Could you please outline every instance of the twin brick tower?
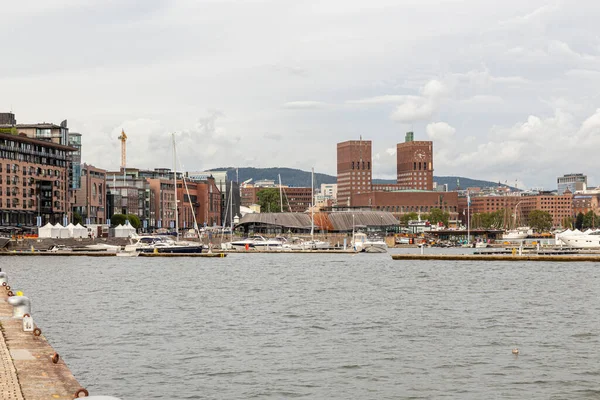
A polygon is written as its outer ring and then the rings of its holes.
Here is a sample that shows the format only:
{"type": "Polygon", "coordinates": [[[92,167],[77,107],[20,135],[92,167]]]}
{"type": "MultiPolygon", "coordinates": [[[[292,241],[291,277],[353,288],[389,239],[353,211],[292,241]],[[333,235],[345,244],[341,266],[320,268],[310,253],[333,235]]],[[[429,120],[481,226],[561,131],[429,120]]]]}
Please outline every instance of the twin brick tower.
{"type": "Polygon", "coordinates": [[[339,205],[355,206],[353,199],[355,195],[378,191],[388,191],[412,190],[433,191],[433,141],[414,141],[414,132],[406,132],[405,142],[397,144],[397,184],[372,184],[372,142],[368,140],[354,140],[343,142],[337,144],[337,167],[338,201],[339,205]]]}

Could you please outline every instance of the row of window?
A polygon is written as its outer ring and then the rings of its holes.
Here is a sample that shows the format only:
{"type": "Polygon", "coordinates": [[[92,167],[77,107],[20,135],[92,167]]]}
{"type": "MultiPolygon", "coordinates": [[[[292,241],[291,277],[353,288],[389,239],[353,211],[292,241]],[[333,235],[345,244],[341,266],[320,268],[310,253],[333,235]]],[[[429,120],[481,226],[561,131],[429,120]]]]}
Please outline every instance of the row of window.
{"type": "Polygon", "coordinates": [[[356,161],[356,165],[354,160],[353,162],[352,160],[352,170],[357,169],[367,169],[370,170],[371,165],[370,161],[364,162],[366,161],[356,161]],[[365,167],[366,164],[366,168],[365,167]],[[361,167],[362,165],[362,168],[361,167]]]}

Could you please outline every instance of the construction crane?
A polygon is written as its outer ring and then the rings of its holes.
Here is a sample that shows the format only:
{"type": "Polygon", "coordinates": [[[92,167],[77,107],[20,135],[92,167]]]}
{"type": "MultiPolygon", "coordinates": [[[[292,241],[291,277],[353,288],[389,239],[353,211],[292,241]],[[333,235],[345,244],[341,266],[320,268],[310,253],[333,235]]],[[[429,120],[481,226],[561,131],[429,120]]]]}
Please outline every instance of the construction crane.
{"type": "Polygon", "coordinates": [[[124,171],[125,170],[126,164],[126,144],[127,136],[124,131],[123,129],[121,134],[118,138],[121,142],[121,167],[124,171]]]}

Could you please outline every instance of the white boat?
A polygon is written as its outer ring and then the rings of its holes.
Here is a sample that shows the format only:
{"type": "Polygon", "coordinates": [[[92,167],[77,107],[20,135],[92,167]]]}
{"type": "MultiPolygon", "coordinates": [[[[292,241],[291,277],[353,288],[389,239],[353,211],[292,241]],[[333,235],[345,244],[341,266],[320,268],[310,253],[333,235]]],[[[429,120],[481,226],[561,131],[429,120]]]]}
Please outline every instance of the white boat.
{"type": "Polygon", "coordinates": [[[526,238],[531,234],[533,234],[533,232],[530,227],[519,227],[515,229],[508,230],[502,235],[502,239],[505,240],[522,240],[526,238]]]}
{"type": "Polygon", "coordinates": [[[155,252],[160,253],[201,253],[203,249],[203,245],[199,243],[177,242],[168,237],[162,236],[138,236],[131,238],[131,243],[124,248],[124,252],[138,252],[151,253],[155,252]]]}
{"type": "Polygon", "coordinates": [[[311,240],[305,241],[303,242],[301,246],[303,250],[327,250],[331,248],[331,244],[328,242],[312,239],[311,240]]]}
{"type": "Polygon", "coordinates": [[[277,239],[267,239],[260,235],[254,235],[254,236],[236,241],[225,243],[221,246],[226,249],[230,248],[234,250],[254,250],[258,251],[275,250],[282,250],[282,241],[277,239]]]}
{"type": "Polygon", "coordinates": [[[368,237],[365,233],[361,232],[354,233],[354,238],[352,242],[352,246],[357,252],[378,253],[384,253],[388,251],[388,247],[386,243],[382,238],[378,237],[368,237]]]}
{"type": "Polygon", "coordinates": [[[600,248],[600,231],[596,231],[588,234],[575,234],[560,236],[560,240],[568,246],[576,248],[600,248]]]}

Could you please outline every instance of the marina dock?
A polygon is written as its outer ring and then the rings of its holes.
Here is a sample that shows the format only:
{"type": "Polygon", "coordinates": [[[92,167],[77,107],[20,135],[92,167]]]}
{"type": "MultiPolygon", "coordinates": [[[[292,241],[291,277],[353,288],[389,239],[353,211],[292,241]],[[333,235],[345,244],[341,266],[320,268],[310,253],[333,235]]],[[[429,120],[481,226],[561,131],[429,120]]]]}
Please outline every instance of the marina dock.
{"type": "MultiPolygon", "coordinates": [[[[41,332],[38,337],[32,332],[23,331],[22,318],[13,318],[13,307],[7,303],[9,290],[5,290],[7,286],[0,286],[0,398],[7,400],[24,400],[71,399],[81,396],[87,395],[87,391],[79,384],[65,363],[52,347],[41,332]]],[[[31,316],[35,318],[35,313],[31,316]]]]}
{"type": "Polygon", "coordinates": [[[466,254],[454,255],[432,254],[395,254],[391,256],[393,260],[417,260],[421,261],[436,260],[467,261],[532,261],[555,262],[600,262],[600,255],[541,255],[533,254],[527,255],[481,254],[466,254]]]}
{"type": "MultiPolygon", "coordinates": [[[[108,252],[100,252],[96,251],[92,252],[86,252],[78,251],[74,252],[66,251],[49,252],[14,251],[10,252],[0,252],[0,257],[5,256],[37,256],[41,257],[46,256],[58,256],[62,257],[77,256],[100,257],[114,257],[118,254],[122,254],[124,253],[108,252]]],[[[227,254],[220,252],[215,252],[211,253],[140,253],[138,257],[194,257],[217,258],[226,257],[227,254]]]]}

